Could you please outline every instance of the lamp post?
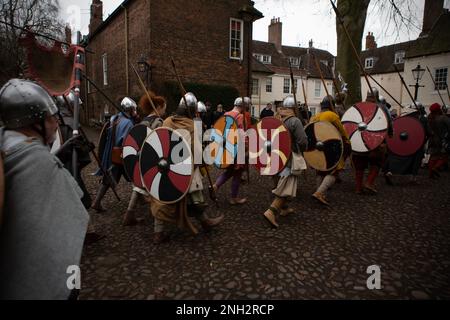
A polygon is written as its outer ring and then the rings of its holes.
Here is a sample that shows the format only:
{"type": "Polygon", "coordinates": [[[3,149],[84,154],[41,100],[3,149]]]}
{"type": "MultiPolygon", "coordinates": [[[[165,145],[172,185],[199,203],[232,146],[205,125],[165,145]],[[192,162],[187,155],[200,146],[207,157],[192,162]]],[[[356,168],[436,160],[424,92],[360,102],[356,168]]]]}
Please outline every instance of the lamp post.
{"type": "Polygon", "coordinates": [[[414,100],[417,101],[418,97],[418,91],[419,87],[424,87],[423,85],[419,85],[419,82],[423,76],[425,69],[421,68],[420,64],[418,64],[416,68],[412,70],[413,76],[416,83],[415,85],[409,85],[415,87],[415,91],[414,100]]]}
{"type": "Polygon", "coordinates": [[[146,87],[149,87],[149,80],[151,85],[152,77],[152,70],[153,66],[147,62],[146,58],[145,58],[144,54],[142,54],[139,59],[137,63],[139,72],[144,75],[146,87]],[[149,78],[149,73],[150,75],[150,81],[149,78]]]}

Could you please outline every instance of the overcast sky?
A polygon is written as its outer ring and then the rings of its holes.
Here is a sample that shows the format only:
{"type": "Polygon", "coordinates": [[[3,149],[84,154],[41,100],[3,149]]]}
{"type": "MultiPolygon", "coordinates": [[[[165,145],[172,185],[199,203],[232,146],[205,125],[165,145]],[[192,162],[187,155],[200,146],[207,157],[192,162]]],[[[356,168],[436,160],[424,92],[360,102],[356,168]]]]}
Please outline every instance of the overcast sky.
{"type": "MultiPolygon", "coordinates": [[[[298,46],[307,46],[310,39],[314,40],[314,47],[327,50],[336,56],[336,42],[335,17],[328,0],[255,0],[255,7],[263,13],[264,17],[254,23],[253,40],[268,41],[268,26],[272,17],[280,17],[283,24],[283,45],[298,46]]],[[[392,26],[386,27],[386,17],[380,16],[375,6],[376,1],[372,1],[373,5],[370,6],[364,35],[369,31],[374,33],[379,46],[416,39],[420,32],[424,4],[424,0],[410,0],[414,9],[413,24],[417,27],[404,28],[398,31],[392,26]]],[[[60,0],[63,19],[69,22],[74,26],[78,25],[84,35],[88,33],[91,0],[60,0]],[[77,19],[78,15],[70,15],[77,11],[81,13],[77,19]]],[[[121,4],[124,0],[103,0],[104,19],[121,4]]],[[[450,0],[445,0],[445,7],[450,8],[450,0]]]]}

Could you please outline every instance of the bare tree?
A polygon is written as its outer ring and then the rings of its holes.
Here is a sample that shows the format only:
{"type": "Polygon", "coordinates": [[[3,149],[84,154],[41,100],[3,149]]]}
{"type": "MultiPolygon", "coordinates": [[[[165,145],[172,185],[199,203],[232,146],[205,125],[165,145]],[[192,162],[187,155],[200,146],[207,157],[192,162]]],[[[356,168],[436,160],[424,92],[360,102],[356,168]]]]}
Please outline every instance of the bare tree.
{"type": "Polygon", "coordinates": [[[24,62],[24,52],[19,43],[19,39],[25,34],[25,31],[11,26],[14,25],[22,28],[26,27],[30,27],[32,31],[61,39],[63,32],[63,25],[59,18],[59,0],[0,0],[0,21],[9,24],[0,23],[0,40],[2,44],[0,48],[0,85],[13,77],[19,77],[23,74],[24,62]]]}
{"type": "MultiPolygon", "coordinates": [[[[356,48],[359,57],[362,49],[362,41],[369,5],[372,4],[375,12],[383,23],[385,31],[392,29],[398,31],[404,28],[417,28],[414,12],[417,8],[413,2],[409,0],[337,0],[337,6],[345,25],[356,48]]],[[[337,50],[336,69],[341,73],[348,84],[350,94],[346,104],[348,105],[362,100],[361,93],[361,72],[356,60],[350,42],[345,33],[343,28],[340,23],[336,20],[337,40],[337,50]]]]}

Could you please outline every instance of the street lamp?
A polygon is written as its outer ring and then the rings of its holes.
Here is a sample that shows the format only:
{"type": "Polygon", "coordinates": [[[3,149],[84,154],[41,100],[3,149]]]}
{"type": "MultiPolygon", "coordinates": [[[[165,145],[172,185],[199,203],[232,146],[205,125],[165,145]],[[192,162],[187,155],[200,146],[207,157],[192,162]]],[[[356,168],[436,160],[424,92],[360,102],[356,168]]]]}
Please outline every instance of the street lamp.
{"type": "Polygon", "coordinates": [[[415,88],[415,92],[414,99],[416,102],[418,98],[418,91],[419,87],[425,87],[420,85],[419,86],[419,82],[423,76],[425,69],[421,68],[420,64],[418,64],[416,68],[412,70],[414,80],[416,80],[416,84],[412,86],[416,87],[415,88]]]}
{"type": "Polygon", "coordinates": [[[152,70],[153,66],[150,65],[147,61],[144,55],[145,54],[142,54],[139,59],[137,63],[139,72],[143,74],[145,78],[145,83],[148,88],[149,84],[149,72],[150,74],[150,83],[152,79],[152,70]]]}

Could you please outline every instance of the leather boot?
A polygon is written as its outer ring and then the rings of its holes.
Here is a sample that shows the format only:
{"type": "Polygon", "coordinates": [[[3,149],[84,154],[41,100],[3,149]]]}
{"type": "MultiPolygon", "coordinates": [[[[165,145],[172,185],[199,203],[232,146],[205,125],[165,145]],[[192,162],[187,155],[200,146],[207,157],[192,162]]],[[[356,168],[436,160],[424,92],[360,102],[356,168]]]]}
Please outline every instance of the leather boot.
{"type": "Polygon", "coordinates": [[[224,215],[223,214],[219,216],[214,218],[206,218],[201,220],[201,225],[204,231],[207,232],[211,231],[212,228],[220,224],[224,219],[224,215]]]}
{"type": "Polygon", "coordinates": [[[375,166],[370,167],[366,185],[365,184],[364,188],[372,193],[377,193],[377,191],[375,187],[375,181],[379,173],[379,168],[375,166]]]}
{"type": "Polygon", "coordinates": [[[270,223],[271,227],[278,228],[279,226],[277,222],[276,221],[276,213],[279,213],[286,202],[286,199],[278,197],[275,197],[275,198],[270,207],[270,208],[263,213],[264,218],[270,223]]]}
{"type": "Polygon", "coordinates": [[[110,186],[102,184],[96,196],[94,203],[91,207],[93,209],[98,212],[103,212],[107,211],[101,206],[101,201],[105,195],[109,187],[110,186]]]}

